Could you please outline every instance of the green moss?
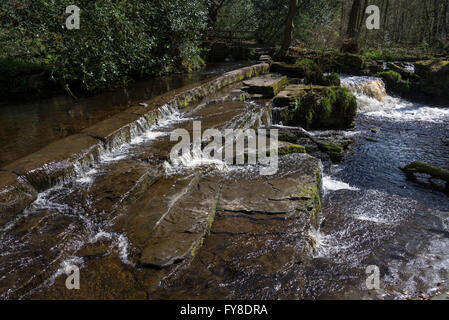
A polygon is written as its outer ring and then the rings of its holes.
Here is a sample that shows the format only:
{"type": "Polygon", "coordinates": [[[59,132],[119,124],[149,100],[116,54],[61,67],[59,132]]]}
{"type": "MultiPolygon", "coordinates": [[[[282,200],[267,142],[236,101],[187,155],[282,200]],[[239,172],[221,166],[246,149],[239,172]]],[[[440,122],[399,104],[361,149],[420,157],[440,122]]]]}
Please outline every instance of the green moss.
{"type": "Polygon", "coordinates": [[[388,89],[400,93],[406,93],[410,92],[411,88],[411,86],[409,80],[403,80],[401,74],[395,71],[391,70],[383,72],[382,72],[377,75],[382,78],[386,81],[388,89]]]}
{"type": "Polygon", "coordinates": [[[248,58],[251,60],[257,60],[258,58],[257,53],[255,49],[250,49],[249,53],[248,54],[248,58]]]}
{"type": "Polygon", "coordinates": [[[426,68],[431,72],[437,72],[443,68],[449,65],[449,61],[441,60],[425,60],[421,61],[415,62],[417,63],[415,64],[426,68]]]}
{"type": "Polygon", "coordinates": [[[352,54],[346,53],[344,54],[336,54],[332,57],[332,61],[330,67],[331,70],[351,74],[361,74],[366,66],[366,61],[365,57],[357,54],[352,54]]]}
{"type": "Polygon", "coordinates": [[[190,252],[191,256],[194,257],[198,251],[201,246],[203,245],[205,238],[209,233],[215,219],[216,214],[220,199],[220,194],[219,194],[210,214],[207,220],[208,228],[205,234],[193,247],[190,252]]]}
{"type": "Polygon", "coordinates": [[[357,111],[357,102],[355,97],[347,88],[324,87],[316,91],[312,90],[296,100],[290,114],[288,124],[301,126],[308,130],[311,129],[345,129],[353,125],[357,111]]]}
{"type": "Polygon", "coordinates": [[[415,65],[416,74],[421,78],[421,81],[419,89],[423,92],[429,95],[433,95],[449,97],[449,61],[441,60],[426,60],[424,61],[418,61],[415,65]]]}
{"type": "Polygon", "coordinates": [[[319,215],[322,209],[322,180],[321,171],[322,170],[318,169],[316,175],[316,183],[312,185],[310,184],[305,184],[301,189],[298,195],[298,198],[304,201],[310,201],[309,214],[310,212],[312,224],[316,227],[318,227],[319,215]]]}
{"type": "Polygon", "coordinates": [[[295,66],[302,68],[305,71],[310,71],[319,70],[319,68],[317,64],[312,60],[308,59],[302,59],[297,61],[296,60],[295,66]]]}
{"type": "Polygon", "coordinates": [[[430,175],[432,178],[437,179],[443,180],[449,183],[449,170],[444,169],[428,164],[424,162],[416,161],[404,167],[399,168],[408,174],[410,174],[421,173],[430,175]]]}
{"type": "Polygon", "coordinates": [[[293,64],[289,64],[281,62],[276,62],[272,63],[271,67],[271,71],[287,75],[292,77],[299,78],[304,78],[306,84],[321,84],[323,77],[321,70],[317,64],[313,60],[307,59],[302,59],[293,64]]]}
{"type": "Polygon", "coordinates": [[[330,157],[332,161],[338,162],[342,160],[344,155],[344,148],[341,146],[337,144],[333,143],[324,143],[317,141],[315,141],[321,151],[327,153],[330,157]]]}
{"type": "Polygon", "coordinates": [[[306,153],[306,150],[304,146],[291,143],[289,143],[285,146],[283,146],[278,149],[278,155],[282,156],[283,155],[297,153],[306,153]]]}
{"type": "Polygon", "coordinates": [[[392,70],[388,70],[390,71],[387,71],[379,73],[379,76],[383,78],[388,81],[395,82],[401,81],[402,80],[402,76],[397,72],[392,70]]]}

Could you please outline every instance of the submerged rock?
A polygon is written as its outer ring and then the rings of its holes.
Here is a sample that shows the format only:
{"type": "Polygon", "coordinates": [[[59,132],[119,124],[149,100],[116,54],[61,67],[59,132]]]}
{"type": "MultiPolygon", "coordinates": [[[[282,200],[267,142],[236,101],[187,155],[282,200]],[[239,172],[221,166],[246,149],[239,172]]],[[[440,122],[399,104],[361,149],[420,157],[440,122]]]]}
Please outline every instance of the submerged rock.
{"type": "Polygon", "coordinates": [[[448,188],[449,184],[449,170],[437,167],[424,162],[416,161],[404,167],[399,168],[409,175],[420,174],[425,174],[431,176],[432,179],[436,179],[445,181],[448,188]]]}
{"type": "Polygon", "coordinates": [[[311,242],[310,232],[318,225],[318,214],[321,209],[321,165],[318,159],[302,154],[295,154],[283,157],[280,161],[278,174],[266,177],[248,172],[230,172],[224,179],[216,217],[209,236],[190,265],[176,273],[172,273],[152,295],[156,298],[190,298],[213,297],[230,299],[291,298],[298,298],[298,288],[304,279],[289,273],[292,269],[311,259],[309,253],[311,242]]]}

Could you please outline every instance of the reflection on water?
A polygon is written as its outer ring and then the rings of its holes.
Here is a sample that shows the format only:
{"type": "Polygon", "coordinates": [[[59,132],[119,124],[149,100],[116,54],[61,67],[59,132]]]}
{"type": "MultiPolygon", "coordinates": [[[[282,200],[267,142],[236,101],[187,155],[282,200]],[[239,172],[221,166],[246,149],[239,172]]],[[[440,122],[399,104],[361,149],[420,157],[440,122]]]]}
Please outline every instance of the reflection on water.
{"type": "Polygon", "coordinates": [[[78,132],[108,117],[126,109],[130,103],[136,103],[160,95],[164,93],[243,66],[249,62],[241,62],[239,63],[214,64],[198,72],[187,74],[178,74],[134,83],[125,88],[116,89],[90,97],[85,97],[75,101],[67,95],[60,95],[47,99],[23,102],[16,101],[12,102],[1,102],[0,107],[0,144],[2,148],[0,155],[0,168],[24,156],[40,149],[51,142],[78,132]]]}

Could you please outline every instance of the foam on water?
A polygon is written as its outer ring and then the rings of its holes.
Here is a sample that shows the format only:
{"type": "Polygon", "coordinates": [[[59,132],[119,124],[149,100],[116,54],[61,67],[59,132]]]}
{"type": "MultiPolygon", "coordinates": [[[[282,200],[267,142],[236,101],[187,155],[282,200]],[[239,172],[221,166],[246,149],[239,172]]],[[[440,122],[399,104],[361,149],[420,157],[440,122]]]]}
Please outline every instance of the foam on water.
{"type": "Polygon", "coordinates": [[[202,152],[195,151],[191,151],[183,154],[175,159],[171,162],[165,161],[164,164],[164,168],[167,175],[176,174],[184,170],[188,169],[192,169],[205,166],[211,166],[216,169],[220,171],[225,171],[229,169],[229,168],[225,161],[220,160],[209,157],[202,152]]]}
{"type": "Polygon", "coordinates": [[[411,121],[434,122],[443,122],[449,120],[449,108],[432,107],[427,105],[411,102],[397,97],[393,97],[386,94],[385,85],[381,79],[370,77],[348,77],[342,76],[342,86],[346,87],[356,95],[360,112],[372,117],[381,117],[396,121],[411,121]]]}
{"type": "Polygon", "coordinates": [[[324,175],[322,180],[323,184],[323,189],[325,193],[330,191],[345,190],[351,190],[356,191],[360,189],[353,187],[348,184],[338,180],[331,178],[330,176],[324,175]]]}

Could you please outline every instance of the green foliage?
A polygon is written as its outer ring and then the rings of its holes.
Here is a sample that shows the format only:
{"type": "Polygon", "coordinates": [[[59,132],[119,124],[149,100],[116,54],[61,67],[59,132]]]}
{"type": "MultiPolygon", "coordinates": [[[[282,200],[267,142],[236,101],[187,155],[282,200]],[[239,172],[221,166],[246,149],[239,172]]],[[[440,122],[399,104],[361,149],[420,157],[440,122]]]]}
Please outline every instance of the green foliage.
{"type": "Polygon", "coordinates": [[[303,59],[296,61],[296,66],[301,67],[305,70],[316,71],[314,70],[319,70],[319,68],[317,64],[312,60],[308,59],[303,59]]]}
{"type": "Polygon", "coordinates": [[[2,56],[10,58],[17,58],[23,61],[35,61],[50,66],[54,77],[60,85],[75,84],[88,90],[93,90],[115,83],[125,82],[130,76],[137,77],[163,74],[181,69],[191,70],[203,64],[201,57],[200,42],[202,32],[206,25],[206,12],[201,1],[165,0],[150,1],[132,0],[80,0],[75,4],[81,8],[80,30],[67,30],[62,27],[67,17],[63,15],[66,6],[74,4],[72,0],[24,0],[18,5],[16,1],[8,0],[0,4],[0,19],[5,27],[0,30],[0,39],[4,49],[2,56]]]}
{"type": "Polygon", "coordinates": [[[45,70],[46,66],[41,64],[30,62],[28,62],[21,59],[5,58],[0,58],[0,68],[3,77],[8,78],[14,78],[22,74],[32,73],[41,71],[45,70]]]}
{"type": "Polygon", "coordinates": [[[254,14],[257,18],[256,35],[258,42],[269,44],[278,44],[282,38],[282,34],[286,17],[288,12],[288,0],[252,0],[254,8],[254,14]]]}

